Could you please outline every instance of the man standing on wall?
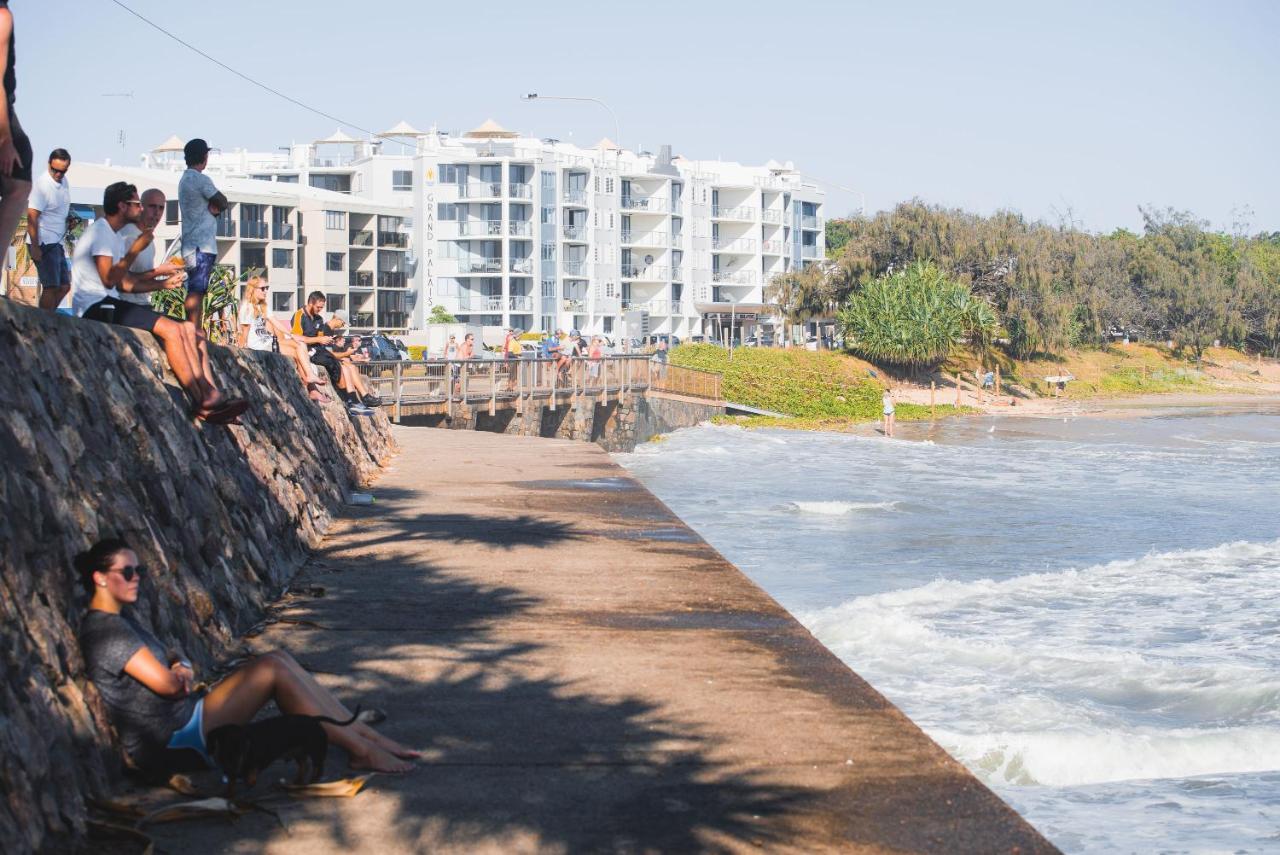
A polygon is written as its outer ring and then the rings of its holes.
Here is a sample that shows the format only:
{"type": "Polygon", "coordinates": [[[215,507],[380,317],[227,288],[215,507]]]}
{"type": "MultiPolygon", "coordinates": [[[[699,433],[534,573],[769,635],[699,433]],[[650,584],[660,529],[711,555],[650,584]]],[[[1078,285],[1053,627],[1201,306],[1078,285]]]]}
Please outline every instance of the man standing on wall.
{"type": "Polygon", "coordinates": [[[178,193],[181,218],[181,250],[188,270],[187,293],[185,304],[187,320],[194,324],[198,336],[204,337],[202,322],[203,303],[216,257],[216,236],[217,218],[229,205],[228,200],[204,173],[210,149],[205,140],[197,138],[189,141],[184,148],[184,156],[187,167],[180,179],[178,193]]]}
{"type": "Polygon", "coordinates": [[[70,277],[63,242],[66,236],[68,218],[70,211],[70,190],[66,175],[71,159],[66,149],[58,148],[49,155],[48,166],[35,180],[28,200],[27,217],[27,230],[31,259],[36,265],[40,288],[39,307],[53,313],[70,290],[70,277]]]}

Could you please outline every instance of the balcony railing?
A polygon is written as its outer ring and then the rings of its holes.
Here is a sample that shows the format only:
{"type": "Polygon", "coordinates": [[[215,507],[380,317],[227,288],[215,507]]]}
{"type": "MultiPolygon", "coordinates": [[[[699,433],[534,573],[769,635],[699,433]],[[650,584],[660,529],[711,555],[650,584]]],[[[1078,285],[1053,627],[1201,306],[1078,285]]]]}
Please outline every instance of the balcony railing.
{"type": "Polygon", "coordinates": [[[813,245],[803,245],[801,251],[801,258],[817,258],[818,256],[817,247],[813,245]]]}
{"type": "Polygon", "coordinates": [[[754,272],[746,271],[738,271],[734,272],[722,271],[712,271],[711,277],[712,282],[725,284],[742,285],[754,285],[756,282],[756,276],[754,272]]]}
{"type": "Polygon", "coordinates": [[[521,237],[532,237],[532,221],[526,220],[510,221],[508,230],[510,235],[521,237]]]}
{"type": "Polygon", "coordinates": [[[403,248],[407,248],[408,244],[408,235],[396,232],[380,232],[378,234],[379,247],[403,248]]]}
{"type": "Polygon", "coordinates": [[[803,229],[816,230],[820,228],[820,218],[814,215],[806,215],[801,217],[801,225],[803,229]]]}
{"type": "Polygon", "coordinates": [[[532,186],[528,183],[510,183],[508,186],[508,194],[510,198],[523,199],[532,199],[532,186]]]}
{"type": "Polygon", "coordinates": [[[712,238],[712,250],[721,252],[754,253],[756,246],[756,240],[749,238],[730,239],[726,238],[712,238]]]}
{"type": "Polygon", "coordinates": [[[531,296],[523,295],[514,295],[509,297],[509,310],[519,312],[533,312],[533,300],[531,296]]]}
{"type": "Polygon", "coordinates": [[[581,260],[567,260],[562,263],[562,270],[564,274],[572,276],[586,276],[587,261],[581,260]]]}
{"type": "Polygon", "coordinates": [[[621,243],[627,245],[658,247],[666,247],[669,242],[669,233],[664,231],[642,232],[634,232],[630,230],[623,230],[621,234],[621,243]]]}
{"type": "Polygon", "coordinates": [[[524,257],[526,258],[512,258],[508,260],[508,267],[509,271],[515,273],[532,274],[533,262],[532,258],[524,257]]]}
{"type": "Polygon", "coordinates": [[[350,317],[350,323],[352,327],[366,329],[372,329],[374,326],[374,314],[371,312],[353,312],[350,317]]]}
{"type": "Polygon", "coordinates": [[[501,198],[502,192],[502,182],[469,182],[458,186],[459,198],[471,199],[484,198],[501,198]]]}
{"type": "Polygon", "coordinates": [[[408,281],[405,273],[401,272],[383,271],[379,271],[377,275],[378,286],[385,288],[402,288],[407,286],[408,281]]]}
{"type": "Polygon", "coordinates": [[[364,230],[359,230],[350,232],[350,246],[369,247],[373,246],[373,235],[372,231],[364,230]]]}
{"type": "Polygon", "coordinates": [[[621,208],[625,210],[635,210],[662,213],[667,211],[669,206],[666,199],[658,196],[646,197],[632,195],[621,197],[621,208]]]}
{"type": "Polygon", "coordinates": [[[500,273],[502,270],[502,259],[495,257],[493,258],[481,258],[465,259],[459,260],[458,265],[459,271],[464,274],[471,273],[500,273]]]}
{"type": "Polygon", "coordinates": [[[563,303],[565,311],[576,312],[584,312],[586,309],[586,303],[584,298],[566,298],[563,303]]]}
{"type": "Polygon", "coordinates": [[[216,237],[233,238],[237,236],[236,222],[229,217],[225,218],[219,217],[216,222],[216,237]]]}
{"type": "Polygon", "coordinates": [[[479,236],[483,235],[496,236],[502,235],[502,224],[501,220],[472,219],[459,221],[459,234],[463,236],[479,236]]]}
{"type": "Polygon", "coordinates": [[[780,224],[783,218],[783,212],[769,209],[762,210],[762,220],[767,223],[780,224]]]}
{"type": "Polygon", "coordinates": [[[736,206],[732,207],[715,205],[712,210],[712,219],[718,219],[741,220],[755,220],[756,209],[748,206],[736,206]]]}
{"type": "Polygon", "coordinates": [[[762,250],[764,254],[782,255],[783,250],[783,242],[776,240],[764,240],[762,243],[762,250]]]}
{"type": "Polygon", "coordinates": [[[669,277],[669,267],[655,265],[621,265],[621,278],[628,279],[658,281],[666,281],[669,277]]]}
{"type": "Polygon", "coordinates": [[[563,193],[563,202],[567,204],[583,206],[587,205],[587,190],[565,190],[563,193]]]}
{"type": "Polygon", "coordinates": [[[355,288],[372,289],[374,286],[374,273],[366,271],[351,271],[349,281],[350,287],[355,288]]]}
{"type": "Polygon", "coordinates": [[[293,240],[295,234],[294,225],[286,223],[274,223],[272,229],[272,240],[293,240]]]}
{"type": "Polygon", "coordinates": [[[571,241],[586,241],[586,235],[587,231],[585,226],[579,225],[563,225],[562,232],[564,239],[571,241]]]}
{"type": "Polygon", "coordinates": [[[269,230],[267,222],[261,221],[246,221],[242,220],[240,224],[240,234],[241,238],[261,240],[268,239],[269,230]]]}
{"type": "Polygon", "coordinates": [[[683,302],[659,299],[642,302],[631,301],[630,308],[634,310],[646,310],[652,315],[666,316],[683,314],[683,302]]]}

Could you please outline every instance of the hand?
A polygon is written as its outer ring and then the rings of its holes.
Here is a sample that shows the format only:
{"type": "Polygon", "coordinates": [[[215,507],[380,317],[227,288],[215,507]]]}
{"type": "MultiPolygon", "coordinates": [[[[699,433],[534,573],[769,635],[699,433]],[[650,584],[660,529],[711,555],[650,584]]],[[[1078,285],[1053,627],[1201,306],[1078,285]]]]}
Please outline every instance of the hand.
{"type": "Polygon", "coordinates": [[[214,217],[219,216],[222,212],[222,207],[215,201],[210,201],[208,205],[208,210],[214,217]]]}
{"type": "Polygon", "coordinates": [[[163,290],[175,290],[181,288],[186,279],[186,273],[180,270],[175,273],[163,281],[163,290]]]}
{"type": "Polygon", "coordinates": [[[0,142],[0,175],[10,176],[16,168],[23,165],[19,155],[11,137],[9,137],[0,142]]]}
{"type": "Polygon", "coordinates": [[[30,247],[29,255],[34,262],[38,262],[42,260],[43,252],[39,244],[33,243],[30,247]]]}
{"type": "Polygon", "coordinates": [[[323,345],[330,345],[334,343],[334,337],[327,335],[321,335],[319,338],[319,343],[323,345]]]}
{"type": "Polygon", "coordinates": [[[173,276],[184,268],[171,262],[165,262],[153,268],[152,275],[157,278],[173,276]]]}
{"type": "Polygon", "coordinates": [[[190,694],[194,682],[194,673],[192,669],[180,663],[176,662],[170,666],[170,670],[179,681],[183,695],[190,694]]]}

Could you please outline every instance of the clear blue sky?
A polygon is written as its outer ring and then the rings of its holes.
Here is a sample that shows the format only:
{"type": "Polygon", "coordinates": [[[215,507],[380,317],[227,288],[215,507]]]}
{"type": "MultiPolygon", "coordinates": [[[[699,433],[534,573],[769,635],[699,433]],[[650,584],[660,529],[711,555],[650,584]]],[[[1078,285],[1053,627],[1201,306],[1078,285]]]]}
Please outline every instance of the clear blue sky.
{"type": "MultiPolygon", "coordinates": [[[[614,130],[607,112],[591,104],[524,103],[516,96],[525,91],[600,97],[617,111],[625,146],[670,144],[687,157],[794,161],[805,173],[863,192],[870,212],[912,197],[986,213],[1004,207],[1053,221],[1067,212],[1091,230],[1140,226],[1137,205],[1176,206],[1225,228],[1242,205],[1252,207],[1251,230],[1280,230],[1280,3],[1274,2],[825,2],[713,2],[575,3],[493,0],[487,4],[381,0],[353,3],[331,0],[123,0],[136,10],[255,78],[365,128],[381,130],[402,119],[422,128],[467,129],[490,117],[515,130],[589,144],[614,130]]],[[[41,159],[56,144],[80,159],[129,162],[171,134],[206,137],[215,147],[264,149],[332,134],[335,124],[257,89],[171,42],[107,0],[12,0],[18,35],[19,114],[41,159]]],[[[829,215],[855,210],[860,195],[830,188],[829,215]]]]}

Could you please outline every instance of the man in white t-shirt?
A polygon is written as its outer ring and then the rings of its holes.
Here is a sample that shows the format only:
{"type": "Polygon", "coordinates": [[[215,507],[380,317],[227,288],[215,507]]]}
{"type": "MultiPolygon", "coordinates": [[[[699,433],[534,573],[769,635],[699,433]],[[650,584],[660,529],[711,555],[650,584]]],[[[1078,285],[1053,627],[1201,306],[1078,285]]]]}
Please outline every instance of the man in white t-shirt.
{"type": "Polygon", "coordinates": [[[181,283],[177,265],[169,263],[131,271],[141,255],[151,249],[155,226],[164,210],[163,194],[149,193],[153,214],[143,221],[141,202],[133,185],[118,181],[105,189],[103,207],[105,216],[90,224],[77,244],[72,263],[72,300],[75,313],[88,319],[117,324],[151,332],[160,340],[176,378],[190,397],[195,418],[219,424],[232,423],[249,406],[245,400],[225,398],[214,386],[211,375],[200,357],[193,326],[156,313],[144,304],[123,299],[122,295],[156,290],[158,277],[170,277],[158,287],[177,288],[181,283]],[[120,233],[129,225],[135,225],[142,220],[143,228],[128,247],[120,233]]]}
{"type": "Polygon", "coordinates": [[[47,168],[36,177],[27,205],[27,231],[31,259],[35,262],[40,288],[39,307],[53,313],[67,295],[70,285],[63,242],[66,236],[68,218],[70,211],[70,190],[66,175],[72,159],[65,149],[59,148],[50,153],[47,168]]]}

